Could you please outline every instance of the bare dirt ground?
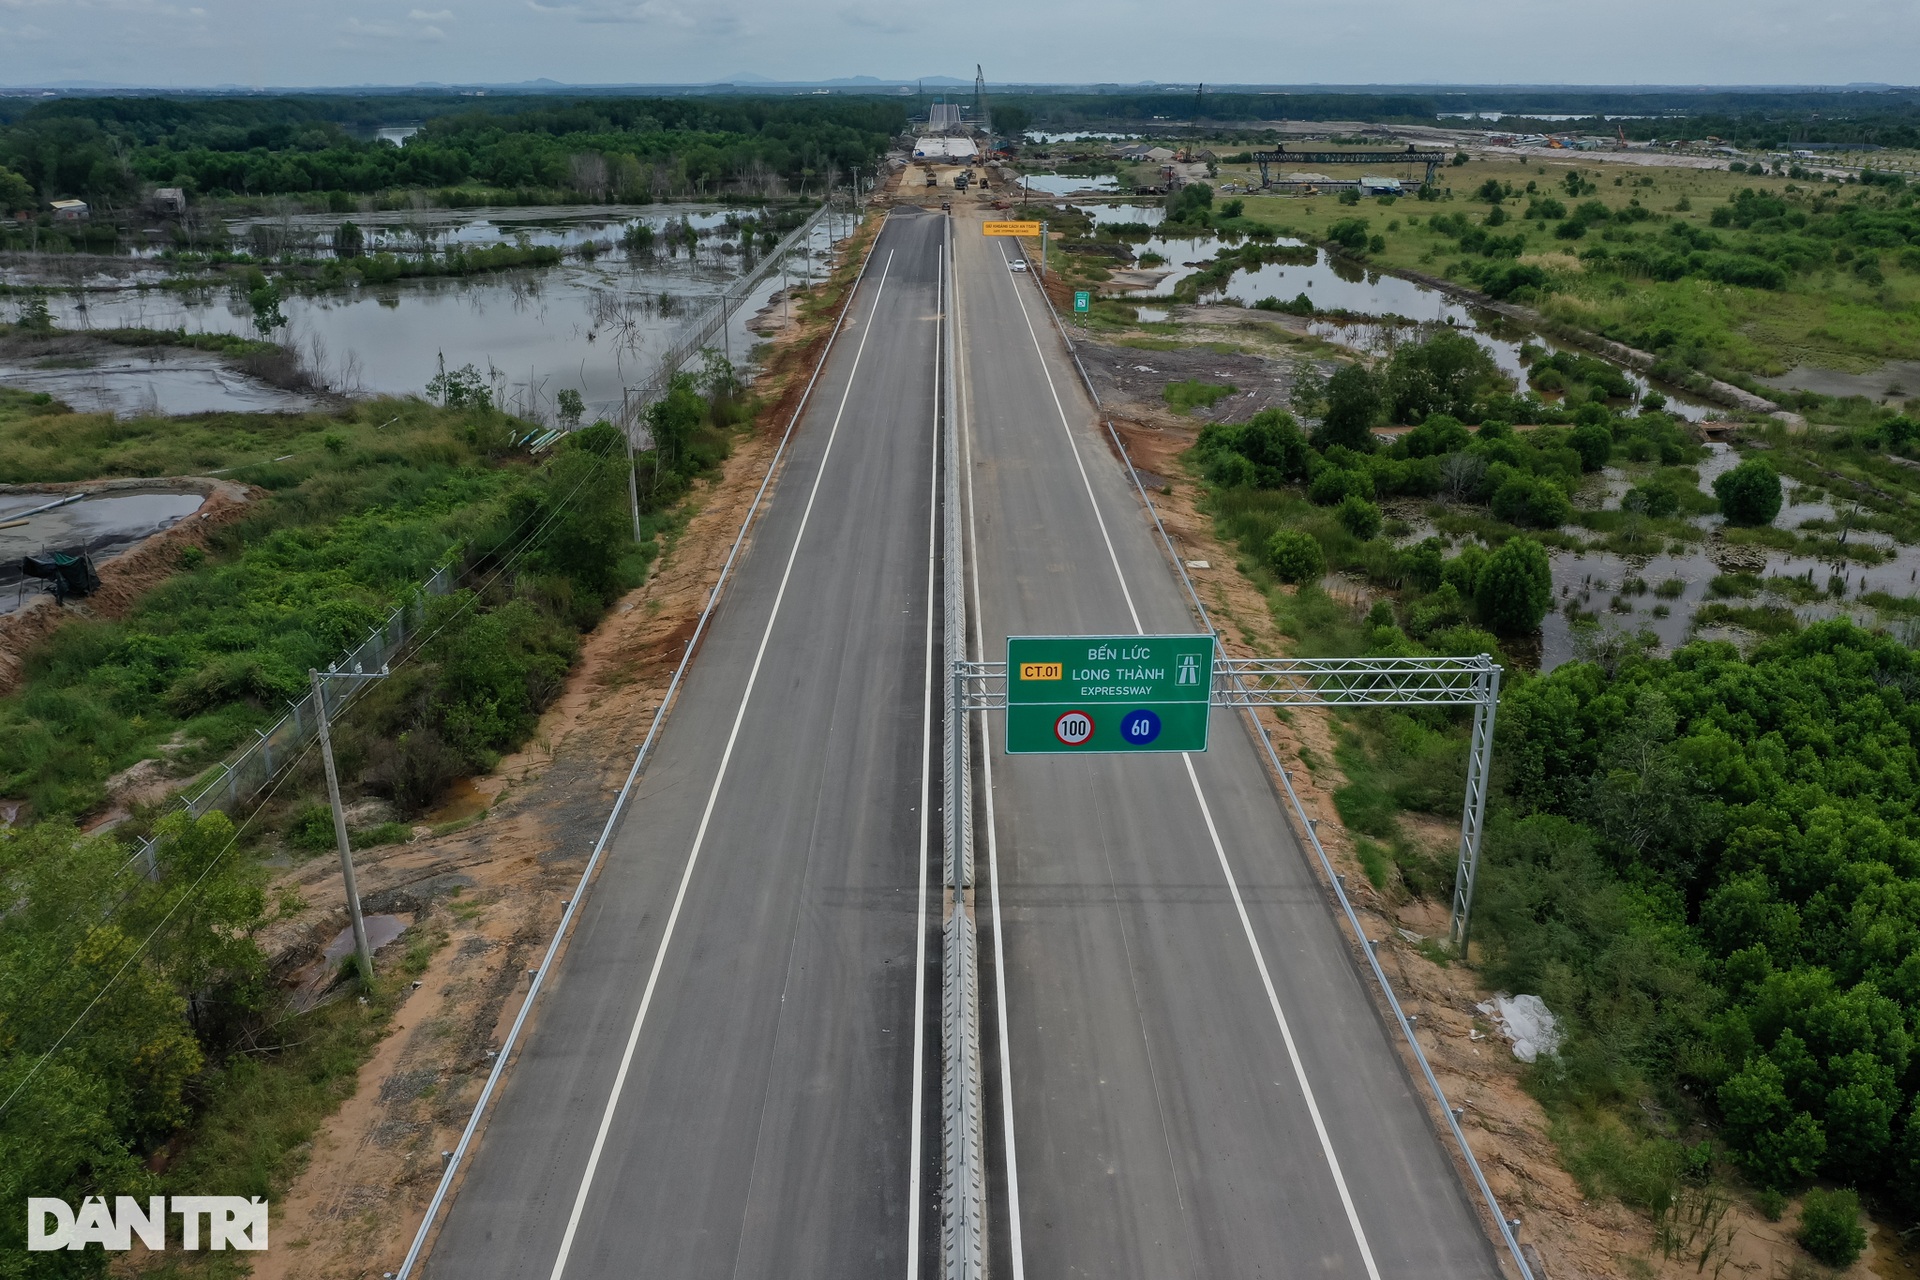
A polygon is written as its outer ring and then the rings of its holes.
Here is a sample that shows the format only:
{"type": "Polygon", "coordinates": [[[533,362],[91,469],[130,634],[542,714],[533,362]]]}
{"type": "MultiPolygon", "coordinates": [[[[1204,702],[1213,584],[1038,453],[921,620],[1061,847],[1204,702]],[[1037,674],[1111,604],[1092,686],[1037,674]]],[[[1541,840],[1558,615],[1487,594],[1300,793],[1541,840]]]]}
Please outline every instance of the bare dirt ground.
{"type": "MultiPolygon", "coordinates": [[[[356,1090],[299,1157],[301,1170],[275,1204],[271,1251],[255,1264],[254,1275],[272,1280],[357,1280],[397,1269],[441,1174],[443,1153],[454,1146],[537,965],[694,627],[831,327],[826,318],[783,327],[757,386],[772,393],[754,431],[740,439],[718,478],[699,490],[686,525],[641,587],[619,603],[584,643],[580,661],[528,747],[459,791],[425,834],[406,844],[373,849],[356,860],[365,910],[412,917],[407,937],[441,940],[377,1051],[360,1069],[356,1090]]],[[[270,940],[285,972],[303,963],[347,923],[334,859],[321,856],[283,875],[313,905],[270,940]]]]}
{"type": "MultiPolygon", "coordinates": [[[[1326,711],[1294,710],[1284,719],[1270,710],[1260,713],[1306,812],[1344,883],[1368,938],[1386,940],[1376,951],[1405,1011],[1418,1017],[1417,1036],[1451,1105],[1463,1110],[1462,1127],[1506,1216],[1521,1220],[1516,1232],[1540,1280],[1593,1280],[1621,1276],[1679,1280],[1703,1276],[1809,1280],[1838,1274],[1813,1264],[1791,1238],[1799,1207],[1792,1203],[1780,1222],[1769,1222],[1743,1199],[1734,1199],[1718,1229],[1719,1246],[1701,1266],[1702,1232],[1690,1252],[1665,1257],[1649,1218],[1610,1199],[1589,1199],[1559,1162],[1544,1109],[1521,1085],[1523,1067],[1477,1005],[1494,994],[1478,985],[1471,971],[1435,962],[1431,944],[1447,938],[1449,904],[1412,897],[1393,884],[1386,893],[1372,887],[1341,824],[1332,795],[1346,780],[1335,763],[1332,719],[1326,711]]],[[[1180,557],[1208,565],[1188,571],[1229,652],[1250,656],[1279,656],[1290,649],[1259,589],[1236,568],[1237,552],[1214,537],[1211,519],[1195,505],[1202,494],[1178,459],[1195,438],[1198,425],[1161,411],[1150,421],[1115,418],[1113,424],[1145,484],[1170,483],[1171,493],[1152,490],[1152,499],[1180,557]]],[[[1867,1253],[1846,1275],[1851,1280],[1904,1280],[1915,1273],[1895,1233],[1875,1226],[1867,1253]]],[[[1420,818],[1402,822],[1427,846],[1450,857],[1458,846],[1458,826],[1445,820],[1420,818]]],[[[1426,1094],[1411,1052],[1401,1044],[1402,1058],[1419,1094],[1426,1094]]],[[[1431,1118],[1450,1152],[1454,1146],[1435,1105],[1431,1118]]],[[[1364,967],[1360,940],[1349,938],[1356,965],[1364,967]]]]}

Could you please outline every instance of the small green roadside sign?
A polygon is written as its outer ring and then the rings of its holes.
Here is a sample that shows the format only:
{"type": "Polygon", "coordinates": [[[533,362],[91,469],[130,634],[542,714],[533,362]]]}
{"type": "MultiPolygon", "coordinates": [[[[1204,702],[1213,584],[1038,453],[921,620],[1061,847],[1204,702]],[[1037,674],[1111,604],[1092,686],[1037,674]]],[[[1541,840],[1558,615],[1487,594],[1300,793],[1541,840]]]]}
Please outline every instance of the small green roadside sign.
{"type": "Polygon", "coordinates": [[[1091,293],[1085,289],[1074,292],[1074,312],[1079,313],[1086,313],[1090,311],[1091,293]]]}
{"type": "Polygon", "coordinates": [[[1198,752],[1206,750],[1214,655],[1212,635],[1009,637],[1006,748],[1009,754],[1040,753],[1198,752]]]}

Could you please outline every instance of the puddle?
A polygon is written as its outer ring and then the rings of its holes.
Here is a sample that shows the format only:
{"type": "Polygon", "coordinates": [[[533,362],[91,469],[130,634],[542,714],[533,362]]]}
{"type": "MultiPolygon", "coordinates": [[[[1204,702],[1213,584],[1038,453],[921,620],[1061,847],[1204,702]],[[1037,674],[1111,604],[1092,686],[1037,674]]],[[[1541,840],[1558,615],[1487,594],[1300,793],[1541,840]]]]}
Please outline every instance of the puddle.
{"type": "Polygon", "coordinates": [[[1783,376],[1757,378],[1761,384],[1785,390],[1796,390],[1836,397],[1862,396],[1879,401],[1900,401],[1920,397],[1920,360],[1889,360],[1871,371],[1852,373],[1812,366],[1799,366],[1783,376]]]}
{"type": "Polygon", "coordinates": [[[445,799],[440,806],[420,819],[423,824],[434,826],[466,819],[485,811],[495,797],[480,789],[472,778],[460,778],[448,788],[445,799]]]}
{"type": "Polygon", "coordinates": [[[1120,180],[1114,175],[1078,176],[1054,174],[1022,174],[1021,183],[1032,192],[1053,196],[1061,196],[1120,191],[1120,180]]]}
{"type": "MultiPolygon", "coordinates": [[[[289,981],[295,986],[289,1002],[297,1012],[315,1007],[332,987],[355,949],[352,927],[349,923],[326,945],[320,956],[300,968],[289,981]]],[[[386,914],[367,914],[362,917],[370,947],[375,953],[400,937],[408,926],[408,921],[401,916],[386,914]]]]}
{"type": "MultiPolygon", "coordinates": [[[[281,305],[289,324],[279,333],[328,384],[347,394],[420,394],[443,358],[450,369],[472,363],[491,384],[498,403],[530,417],[550,418],[558,391],[579,390],[591,415],[617,415],[626,389],[650,375],[660,354],[681,336],[689,318],[743,274],[743,260],[704,239],[695,253],[628,255],[623,250],[550,268],[446,279],[430,278],[305,295],[289,292],[281,305]]],[[[253,335],[250,306],[227,286],[188,291],[124,288],[52,295],[48,306],[61,328],[154,327],[253,335]]],[[[783,283],[776,269],[734,313],[714,344],[742,365],[759,340],[745,328],[756,311],[783,283]]],[[[505,229],[532,226],[535,220],[508,217],[515,211],[492,211],[485,216],[445,214],[444,237],[499,238],[505,229]]],[[[560,218],[543,209],[546,235],[578,238],[594,228],[619,227],[628,211],[614,209],[560,218]]],[[[822,279],[832,253],[825,225],[788,260],[788,280],[822,279]]],[[[64,397],[68,385],[85,385],[86,369],[38,387],[64,397]]],[[[688,218],[717,224],[726,214],[709,211],[688,218]]],[[[645,217],[665,223],[669,213],[652,206],[645,217]]]]}
{"type": "Polygon", "coordinates": [[[1142,204],[1111,203],[1083,206],[1083,210],[1097,225],[1138,223],[1153,226],[1161,224],[1165,219],[1165,208],[1159,204],[1142,204]]]}
{"type": "Polygon", "coordinates": [[[42,592],[42,583],[24,578],[20,564],[22,557],[51,550],[70,551],[81,546],[99,560],[109,559],[196,512],[206,500],[200,493],[157,490],[112,490],[31,515],[24,514],[64,496],[58,493],[0,494],[0,524],[25,517],[27,524],[0,529],[0,614],[13,611],[42,592]]]}
{"type": "Polygon", "coordinates": [[[177,348],[156,348],[150,353],[115,352],[86,357],[83,367],[49,367],[43,363],[0,359],[0,385],[50,394],[82,413],[111,413],[121,416],[165,416],[222,412],[301,412],[318,404],[314,398],[278,388],[235,370],[214,354],[177,348]]]}
{"type": "MultiPolygon", "coordinates": [[[[409,924],[401,916],[381,914],[363,915],[363,922],[370,946],[375,952],[398,938],[409,924]]],[[[322,952],[321,965],[330,972],[354,952],[354,941],[350,924],[338,934],[322,952]]]]}

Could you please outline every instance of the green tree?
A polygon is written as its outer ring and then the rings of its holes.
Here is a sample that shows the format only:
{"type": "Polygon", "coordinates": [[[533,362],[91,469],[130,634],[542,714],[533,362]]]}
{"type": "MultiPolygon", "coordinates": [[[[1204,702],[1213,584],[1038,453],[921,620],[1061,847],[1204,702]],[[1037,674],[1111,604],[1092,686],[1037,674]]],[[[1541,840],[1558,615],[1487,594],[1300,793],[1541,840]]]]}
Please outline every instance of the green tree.
{"type": "Polygon", "coordinates": [[[1182,187],[1167,199],[1167,222],[1205,223],[1209,216],[1213,198],[1213,188],[1204,182],[1192,182],[1182,187]]]}
{"type": "Polygon", "coordinates": [[[32,211],[39,206],[32,187],[23,176],[4,167],[0,167],[0,214],[10,215],[22,211],[32,211]]]}
{"type": "Polygon", "coordinates": [[[364,232],[357,223],[350,221],[343,221],[334,233],[333,242],[336,255],[343,259],[357,258],[362,255],[365,239],[364,232]]]}
{"type": "Polygon", "coordinates": [[[1580,455],[1582,471],[1594,472],[1603,468],[1610,459],[1614,442],[1611,431],[1608,427],[1598,424],[1587,424],[1575,428],[1568,438],[1569,445],[1580,455]]]}
{"type": "Polygon", "coordinates": [[[698,391],[696,378],[689,374],[679,374],[673,378],[666,396],[648,406],[646,417],[659,467],[655,474],[681,472],[689,463],[688,451],[694,435],[705,418],[707,406],[698,391]]]}
{"type": "Polygon", "coordinates": [[[256,328],[263,336],[269,334],[276,328],[284,326],[287,322],[281,308],[282,297],[276,285],[256,268],[248,271],[246,278],[246,294],[256,328]]]}
{"type": "Polygon", "coordinates": [[[1770,524],[1780,511],[1782,504],[1782,490],[1777,473],[1763,460],[1754,457],[1715,478],[1712,487],[1729,524],[1745,526],[1761,526],[1770,524]]]}
{"type": "Polygon", "coordinates": [[[492,409],[491,391],[477,369],[470,363],[456,370],[446,370],[442,356],[440,370],[426,386],[427,396],[448,409],[492,409]]]}
{"type": "Polygon", "coordinates": [[[563,426],[570,430],[576,429],[584,414],[585,406],[583,397],[576,388],[563,388],[556,396],[555,400],[557,413],[563,426]]]}
{"type": "Polygon", "coordinates": [[[1859,1202],[1855,1192],[1847,1189],[1827,1190],[1817,1188],[1808,1192],[1803,1203],[1796,1237],[1809,1254],[1829,1266],[1842,1269],[1850,1267],[1864,1250],[1868,1237],[1859,1222],[1859,1202]]]}
{"type": "Polygon", "coordinates": [[[1496,517],[1512,524],[1538,528],[1556,528],[1572,517],[1571,503],[1564,491],[1551,480],[1518,472],[1499,486],[1492,497],[1491,510],[1496,517]]]}
{"type": "Polygon", "coordinates": [[[1283,529],[1272,535],[1267,546],[1268,562],[1282,582],[1295,583],[1307,583],[1317,581],[1325,571],[1325,557],[1318,541],[1304,531],[1283,529]]]}
{"type": "Polygon", "coordinates": [[[1314,444],[1323,448],[1338,444],[1360,452],[1371,452],[1373,445],[1371,430],[1379,419],[1384,406],[1380,378],[1363,365],[1355,363],[1344,366],[1328,380],[1326,392],[1327,407],[1321,427],[1314,433],[1314,444]]]}
{"type": "Polygon", "coordinates": [[[1328,226],[1327,238],[1350,252],[1356,252],[1367,247],[1370,236],[1368,219],[1355,217],[1337,220],[1328,226]]]}
{"type": "Polygon", "coordinates": [[[1383,522],[1382,513],[1376,505],[1357,495],[1349,495],[1336,507],[1335,516],[1339,523],[1354,537],[1363,541],[1371,539],[1379,533],[1383,522]]]}
{"type": "Polygon", "coordinates": [[[1446,414],[1458,419],[1478,420],[1475,405],[1493,391],[1504,390],[1510,385],[1486,349],[1468,335],[1445,328],[1424,342],[1404,344],[1396,351],[1385,373],[1385,393],[1392,419],[1417,424],[1433,414],[1446,414]]]}
{"type": "Polygon", "coordinates": [[[1552,603],[1551,570],[1546,550],[1531,538],[1517,537],[1509,539],[1489,556],[1474,585],[1474,598],[1484,620],[1500,635],[1518,635],[1536,631],[1552,603]]]}
{"type": "Polygon", "coordinates": [[[1009,137],[1017,138],[1025,134],[1032,124],[1032,112],[1026,107],[1008,104],[993,106],[991,113],[992,124],[997,131],[1009,137]]]}
{"type": "Polygon", "coordinates": [[[1758,1056],[1720,1086],[1717,1095],[1726,1130],[1737,1159],[1762,1186],[1785,1189],[1808,1181],[1816,1172],[1826,1152],[1826,1135],[1811,1115],[1793,1108],[1787,1096],[1784,1073],[1771,1059],[1758,1056]]]}

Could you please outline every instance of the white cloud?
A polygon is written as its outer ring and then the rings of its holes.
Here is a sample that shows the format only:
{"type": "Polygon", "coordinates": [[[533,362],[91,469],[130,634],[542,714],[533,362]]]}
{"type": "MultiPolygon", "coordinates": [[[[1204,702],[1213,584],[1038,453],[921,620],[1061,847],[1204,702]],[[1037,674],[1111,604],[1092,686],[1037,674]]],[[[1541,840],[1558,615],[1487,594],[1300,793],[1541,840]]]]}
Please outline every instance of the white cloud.
{"type": "Polygon", "coordinates": [[[854,3],[839,9],[839,16],[847,25],[884,34],[905,34],[919,29],[921,24],[904,9],[872,3],[854,3]]]}
{"type": "Polygon", "coordinates": [[[434,42],[443,41],[447,39],[446,33],[436,26],[429,25],[422,28],[417,34],[417,38],[423,41],[434,42]]]}
{"type": "Polygon", "coordinates": [[[451,22],[455,16],[450,9],[444,9],[429,11],[416,8],[409,12],[408,18],[414,21],[431,23],[444,22],[451,22]]]}
{"type": "Polygon", "coordinates": [[[623,3],[611,4],[590,0],[580,3],[542,4],[539,0],[527,0],[528,8],[537,13],[569,13],[579,22],[589,24],[649,24],[691,29],[699,24],[685,10],[665,0],[642,0],[638,3],[623,3]]]}

